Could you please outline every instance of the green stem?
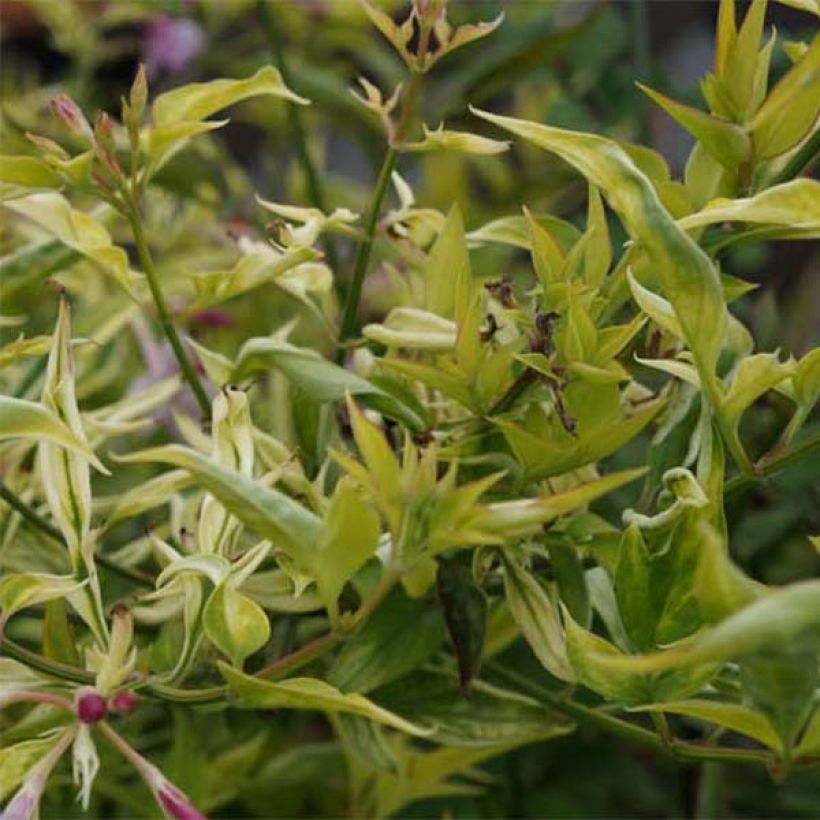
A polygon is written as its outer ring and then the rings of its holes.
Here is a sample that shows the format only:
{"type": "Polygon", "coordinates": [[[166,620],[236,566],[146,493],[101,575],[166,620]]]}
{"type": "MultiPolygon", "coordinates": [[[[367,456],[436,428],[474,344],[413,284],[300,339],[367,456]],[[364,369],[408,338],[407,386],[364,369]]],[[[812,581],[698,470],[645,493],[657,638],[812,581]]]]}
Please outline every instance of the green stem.
{"type": "Polygon", "coordinates": [[[820,432],[817,432],[798,444],[774,456],[762,459],[757,466],[757,474],[753,476],[744,474],[736,475],[726,483],[724,495],[728,497],[748,487],[765,478],[773,475],[808,457],[813,457],[820,449],[820,432]]]}
{"type": "Polygon", "coordinates": [[[310,662],[320,657],[335,646],[343,637],[337,632],[328,632],[311,641],[298,649],[276,660],[254,673],[255,677],[267,680],[279,680],[310,662]]]}
{"type": "MultiPolygon", "coordinates": [[[[305,178],[308,196],[314,206],[326,213],[325,198],[320,179],[307,147],[308,143],[306,131],[302,118],[302,113],[299,105],[291,103],[286,107],[294,144],[305,178]]],[[[271,11],[271,0],[258,0],[257,10],[268,40],[273,57],[285,84],[290,88],[294,88],[294,84],[277,26],[271,11]]],[[[338,258],[332,237],[325,235],[323,240],[329,264],[334,273],[338,270],[338,258]]]]}
{"type": "Polygon", "coordinates": [[[93,673],[49,659],[18,644],[8,638],[0,631],[0,648],[3,654],[21,662],[37,671],[61,680],[81,684],[92,684],[96,678],[93,673]]]}
{"type": "Polygon", "coordinates": [[[372,250],[380,209],[386,193],[397,158],[397,151],[393,146],[389,146],[384,158],[377,180],[375,189],[369,206],[364,236],[357,250],[352,280],[346,298],[342,316],[339,340],[340,345],[337,351],[337,361],[344,357],[344,347],[340,344],[354,336],[357,330],[357,317],[360,297],[372,250]]]}
{"type": "Polygon", "coordinates": [[[150,251],[139,214],[136,209],[136,205],[132,204],[127,213],[137,250],[157,311],[159,322],[172,348],[181,370],[195,397],[204,418],[209,418],[211,410],[209,399],[177,333],[159,283],[159,278],[150,251]]]}
{"type": "MultiPolygon", "coordinates": [[[[31,524],[52,539],[65,546],[65,542],[60,531],[43,518],[0,481],[0,497],[31,524]]],[[[120,566],[104,555],[95,552],[95,561],[110,571],[139,585],[153,589],[155,584],[153,578],[141,572],[120,566]]]]}
{"type": "MultiPolygon", "coordinates": [[[[362,286],[367,271],[382,203],[384,199],[398,155],[395,145],[403,139],[416,106],[423,74],[415,71],[410,80],[402,104],[402,111],[400,119],[392,135],[380,169],[368,211],[363,238],[357,252],[351,284],[347,294],[344,306],[336,358],[338,363],[343,360],[345,348],[343,343],[356,334],[358,309],[362,286]]],[[[422,31],[419,48],[422,61],[428,47],[430,31],[422,31]]]]}
{"type": "Polygon", "coordinates": [[[787,163],[780,173],[769,183],[769,187],[775,185],[792,180],[802,173],[810,171],[820,158],[820,129],[817,129],[787,163]]]}
{"type": "Polygon", "coordinates": [[[667,743],[658,735],[633,723],[563,698],[531,681],[519,673],[508,669],[495,662],[489,662],[487,667],[500,677],[536,699],[546,703],[551,707],[581,722],[653,748],[661,753],[680,760],[750,763],[769,767],[774,761],[769,753],[756,750],[717,748],[672,739],[667,743]]]}
{"type": "Polygon", "coordinates": [[[488,416],[494,416],[504,412],[511,408],[519,398],[531,384],[535,382],[537,377],[537,372],[531,368],[527,368],[518,376],[508,389],[488,411],[488,416]]]}

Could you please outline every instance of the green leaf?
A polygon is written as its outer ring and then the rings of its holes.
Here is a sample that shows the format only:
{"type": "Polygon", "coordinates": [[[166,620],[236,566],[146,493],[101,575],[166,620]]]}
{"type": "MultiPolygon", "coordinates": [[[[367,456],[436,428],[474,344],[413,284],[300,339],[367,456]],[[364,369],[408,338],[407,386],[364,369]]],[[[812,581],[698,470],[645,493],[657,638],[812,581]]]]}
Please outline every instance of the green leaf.
{"type": "Polygon", "coordinates": [[[708,153],[728,169],[734,169],[748,157],[751,147],[751,142],[743,129],[732,123],[673,100],[668,97],[637,82],[638,87],[696,138],[708,153]]]}
{"type": "Polygon", "coordinates": [[[632,646],[641,651],[646,651],[654,647],[654,636],[657,617],[652,599],[651,568],[650,557],[640,529],[634,524],[626,529],[621,539],[618,552],[618,559],[614,580],[619,612],[632,646]]]}
{"type": "Polygon", "coordinates": [[[741,704],[703,699],[694,699],[642,706],[634,710],[644,712],[663,712],[697,718],[747,736],[779,752],[782,748],[781,742],[771,724],[764,715],[757,711],[741,704]]]}
{"type": "Polygon", "coordinates": [[[457,329],[455,323],[434,313],[409,307],[397,307],[392,309],[381,324],[368,324],[363,327],[362,333],[366,338],[389,347],[405,348],[421,350],[450,351],[455,348],[457,329]]]}
{"type": "Polygon", "coordinates": [[[68,610],[65,600],[61,598],[55,598],[46,604],[43,622],[43,652],[45,656],[67,665],[77,667],[82,665],[76,640],[68,618],[68,610]]]}
{"type": "Polygon", "coordinates": [[[587,230],[588,239],[586,245],[584,264],[584,278],[591,288],[598,288],[603,283],[612,261],[612,252],[609,231],[603,206],[599,192],[594,186],[590,185],[588,197],[587,230]]]}
{"type": "Polygon", "coordinates": [[[795,758],[804,758],[820,757],[820,707],[815,707],[802,736],[799,744],[795,750],[795,758]]]}
{"type": "Polygon", "coordinates": [[[446,318],[454,318],[458,324],[461,318],[467,311],[471,289],[471,271],[461,213],[456,204],[450,211],[445,224],[429,254],[424,271],[425,287],[425,305],[428,310],[446,318]]]}
{"type": "Polygon", "coordinates": [[[683,339],[683,331],[671,303],[641,285],[634,276],[630,268],[627,268],[626,274],[630,289],[637,304],[658,326],[680,339],[683,339]]]}
{"type": "Polygon", "coordinates": [[[571,731],[574,726],[525,696],[476,680],[468,697],[449,676],[427,672],[420,672],[406,681],[399,681],[379,691],[378,698],[380,703],[411,720],[436,727],[432,739],[451,746],[466,748],[489,748],[498,744],[521,744],[563,735],[571,731]]]}
{"type": "Polygon", "coordinates": [[[202,623],[205,634],[223,654],[229,657],[234,665],[241,668],[244,659],[264,646],[270,635],[270,625],[267,617],[259,605],[235,589],[229,579],[225,579],[214,590],[205,605],[202,616],[202,623]]]}
{"type": "Polygon", "coordinates": [[[78,580],[72,576],[61,576],[42,573],[27,572],[7,575],[0,580],[0,610],[6,620],[18,611],[24,608],[67,596],[83,587],[86,582],[78,580]]]}
{"type": "Polygon", "coordinates": [[[379,515],[352,479],[344,477],[337,484],[324,515],[323,534],[315,553],[311,553],[311,570],[325,605],[335,618],[337,614],[337,600],[345,584],[374,553],[379,545],[380,527],[379,515]]]}
{"type": "Polygon", "coordinates": [[[179,445],[167,445],[117,457],[122,462],[154,462],[170,464],[188,471],[206,489],[210,492],[235,516],[251,530],[283,547],[303,567],[310,562],[310,554],[321,536],[322,521],[313,513],[293,499],[273,489],[269,489],[238,472],[221,467],[206,456],[190,448],[179,445]]]}
{"type": "Polygon", "coordinates": [[[557,608],[538,581],[514,559],[503,556],[505,597],[511,613],[527,642],[538,659],[551,674],[564,681],[571,682],[575,681],[575,674],[568,658],[564,633],[557,608]]]}
{"type": "Polygon", "coordinates": [[[540,225],[527,208],[523,208],[529,235],[529,245],[534,269],[544,291],[553,283],[559,281],[564,268],[565,257],[562,248],[546,228],[540,225]]]}
{"type": "Polygon", "coordinates": [[[529,225],[533,223],[544,229],[557,244],[563,256],[580,238],[581,232],[571,223],[551,215],[529,213],[529,209],[524,209],[524,216],[508,216],[493,220],[483,226],[468,233],[466,237],[471,247],[476,244],[499,243],[527,250],[532,250],[532,242],[529,225]]]}
{"type": "Polygon", "coordinates": [[[401,142],[396,145],[397,150],[404,152],[424,152],[440,150],[447,150],[479,155],[492,155],[502,153],[509,150],[509,142],[494,140],[467,132],[463,132],[444,130],[441,124],[438,129],[431,131],[423,124],[423,139],[418,142],[401,142]]]}
{"type": "Polygon", "coordinates": [[[0,394],[0,439],[29,438],[42,442],[44,440],[69,450],[86,459],[105,475],[109,473],[94,454],[84,437],[80,437],[53,412],[41,404],[0,394]]]}
{"type": "Polygon", "coordinates": [[[48,164],[36,157],[22,155],[10,156],[2,155],[0,159],[0,185],[19,186],[25,189],[30,188],[57,188],[63,184],[61,177],[50,168],[48,164]]]}
{"type": "Polygon", "coordinates": [[[798,636],[816,629],[820,624],[820,581],[803,581],[778,589],[754,601],[725,619],[711,629],[666,650],[646,655],[614,658],[600,658],[599,662],[615,670],[642,672],[660,671],[680,667],[719,662],[750,655],[761,650],[790,644],[798,636]]]}
{"type": "Polygon", "coordinates": [[[768,651],[743,659],[740,665],[740,680],[745,695],[754,706],[767,717],[786,749],[793,746],[812,710],[816,688],[820,679],[818,675],[818,661],[820,657],[820,642],[813,635],[801,640],[792,640],[789,646],[768,651]]]}
{"type": "Polygon", "coordinates": [[[816,35],[805,54],[780,80],[755,114],[750,125],[756,157],[762,160],[776,157],[795,147],[814,128],[820,109],[820,35],[816,35]]]}
{"type": "Polygon", "coordinates": [[[337,714],[334,720],[334,727],[346,751],[368,770],[391,772],[395,773],[398,769],[398,762],[381,726],[370,720],[355,715],[345,714],[337,714]]]}
{"type": "Polygon", "coordinates": [[[429,604],[394,591],[379,607],[359,631],[344,644],[328,672],[328,681],[342,691],[366,693],[402,678],[429,661],[441,646],[444,635],[439,613],[429,604]]]}
{"type": "Polygon", "coordinates": [[[235,670],[223,663],[219,663],[218,667],[236,700],[236,706],[254,709],[286,709],[315,710],[356,715],[367,718],[405,733],[420,737],[428,737],[432,730],[414,724],[380,707],[360,694],[344,694],[329,684],[314,678],[292,678],[275,683],[258,679],[235,670]]]}
{"type": "Polygon", "coordinates": [[[63,734],[59,732],[20,742],[0,749],[0,800],[5,801],[17,788],[22,782],[29,771],[53,748],[63,734]]]}
{"type": "Polygon", "coordinates": [[[272,338],[254,338],[244,344],[236,360],[233,378],[238,382],[254,373],[274,368],[283,372],[294,385],[319,402],[337,401],[349,394],[356,397],[365,404],[406,425],[415,432],[423,431],[427,425],[426,419],[420,417],[414,408],[408,406],[374,384],[324,358],[315,351],[297,347],[272,338]]]}
{"type": "Polygon", "coordinates": [[[177,122],[203,120],[220,110],[253,96],[268,95],[286,99],[295,103],[306,105],[309,101],[297,95],[286,86],[278,70],[271,66],[263,66],[251,77],[241,80],[220,79],[202,83],[193,83],[177,87],[158,96],[153,104],[152,113],[154,123],[159,126],[177,122]]]}
{"type": "MultiPolygon", "coordinates": [[[[600,460],[617,451],[644,429],[660,412],[664,404],[662,399],[650,402],[632,415],[624,415],[621,406],[609,403],[603,391],[580,389],[573,391],[578,399],[567,412],[578,421],[578,436],[567,433],[556,419],[546,420],[545,429],[539,429],[534,425],[521,425],[498,416],[491,420],[503,433],[514,453],[525,469],[526,476],[532,479],[542,479],[568,472],[600,460]],[[579,419],[579,412],[593,414],[586,425],[583,418],[579,419]]],[[[591,388],[617,388],[612,384],[589,384],[591,388]]],[[[583,387],[583,382],[573,383],[583,387]]]]}
{"type": "Polygon", "coordinates": [[[650,180],[640,172],[624,151],[613,141],[595,135],[572,132],[506,117],[502,117],[473,109],[477,115],[528,140],[545,149],[556,153],[572,165],[603,192],[613,209],[623,221],[630,235],[646,249],[651,264],[658,274],[694,357],[707,395],[713,399],[718,393],[715,376],[715,368],[727,321],[727,314],[716,269],[708,256],[677,226],[661,204],[650,180]]]}
{"type": "Polygon", "coordinates": [[[89,259],[117,281],[130,296],[137,296],[141,288],[142,276],[134,273],[130,268],[126,251],[113,244],[109,232],[95,216],[72,208],[64,196],[55,192],[33,194],[7,203],[5,207],[30,220],[68,247],[89,259]]]}
{"type": "Polygon", "coordinates": [[[760,396],[780,383],[793,374],[795,369],[794,362],[781,362],[777,353],[760,353],[742,359],[732,377],[731,383],[721,402],[720,410],[730,426],[736,428],[744,411],[760,396]]]}
{"type": "Polygon", "coordinates": [[[173,470],[156,476],[141,484],[115,497],[115,505],[106,518],[104,525],[105,529],[109,529],[121,521],[138,516],[147,511],[170,502],[175,495],[195,484],[195,480],[186,470],[173,470]]]}
{"type": "Polygon", "coordinates": [[[589,591],[586,584],[585,573],[579,552],[575,545],[562,538],[549,538],[546,542],[551,564],[561,599],[576,622],[587,628],[591,625],[592,613],[589,591]]]}
{"type": "Polygon", "coordinates": [[[300,280],[302,297],[310,290],[326,291],[330,284],[330,276],[321,276],[326,270],[323,265],[318,268],[320,276],[316,276],[317,266],[307,264],[321,257],[319,252],[309,247],[297,247],[280,253],[269,246],[261,250],[242,255],[232,268],[196,274],[192,277],[197,296],[186,310],[192,311],[216,305],[266,284],[273,283],[291,292],[295,283],[293,279],[303,272],[300,280]]]}
{"type": "Polygon", "coordinates": [[[759,45],[762,37],[767,0],[753,0],[732,44],[726,55],[725,69],[721,78],[732,105],[734,118],[741,122],[746,122],[752,113],[751,106],[753,101],[755,77],[757,66],[759,45]]]}
{"type": "Polygon", "coordinates": [[[625,657],[623,653],[612,644],[577,624],[565,609],[566,654],[578,682],[608,699],[631,704],[644,702],[651,696],[647,679],[641,674],[626,670],[613,669],[601,663],[601,659],[625,657]]]}
{"type": "Polygon", "coordinates": [[[484,647],[488,608],[486,596],[476,584],[470,567],[454,559],[439,557],[436,581],[437,594],[457,663],[461,689],[466,692],[471,682],[479,673],[484,647]]]}
{"type": "Polygon", "coordinates": [[[820,234],[820,181],[804,178],[800,178],[767,189],[748,198],[712,200],[700,211],[680,219],[677,224],[686,230],[712,224],[737,221],[746,223],[783,226],[791,231],[805,232],[810,237],[820,234]]]}
{"type": "Polygon", "coordinates": [[[562,515],[584,506],[599,497],[635,480],[645,474],[645,467],[614,473],[577,486],[565,491],[533,499],[521,499],[489,504],[485,515],[479,520],[481,529],[508,537],[519,536],[539,529],[562,515]]]}

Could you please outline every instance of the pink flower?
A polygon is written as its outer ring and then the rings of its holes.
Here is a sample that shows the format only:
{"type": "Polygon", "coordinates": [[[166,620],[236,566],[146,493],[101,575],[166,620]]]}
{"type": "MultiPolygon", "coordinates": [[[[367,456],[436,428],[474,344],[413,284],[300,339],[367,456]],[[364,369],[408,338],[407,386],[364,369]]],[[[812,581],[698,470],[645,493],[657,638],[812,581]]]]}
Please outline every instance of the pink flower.
{"type": "Polygon", "coordinates": [[[203,50],[205,43],[204,33],[198,24],[191,20],[174,18],[167,15],[156,15],[151,20],[144,33],[142,48],[144,61],[149,77],[153,77],[162,72],[178,73],[189,65],[192,60],[203,50]]]}

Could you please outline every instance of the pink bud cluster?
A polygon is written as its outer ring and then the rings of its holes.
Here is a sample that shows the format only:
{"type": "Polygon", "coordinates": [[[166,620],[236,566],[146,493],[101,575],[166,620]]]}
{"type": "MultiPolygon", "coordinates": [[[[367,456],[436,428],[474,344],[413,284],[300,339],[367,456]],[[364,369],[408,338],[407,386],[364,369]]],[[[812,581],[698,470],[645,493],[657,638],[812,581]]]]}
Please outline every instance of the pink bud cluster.
{"type": "Polygon", "coordinates": [[[75,701],[75,709],[78,719],[82,722],[88,724],[94,724],[105,718],[108,713],[109,709],[119,715],[126,716],[132,713],[136,707],[139,698],[132,692],[122,691],[115,694],[108,700],[101,694],[89,686],[78,691],[75,701]]]}

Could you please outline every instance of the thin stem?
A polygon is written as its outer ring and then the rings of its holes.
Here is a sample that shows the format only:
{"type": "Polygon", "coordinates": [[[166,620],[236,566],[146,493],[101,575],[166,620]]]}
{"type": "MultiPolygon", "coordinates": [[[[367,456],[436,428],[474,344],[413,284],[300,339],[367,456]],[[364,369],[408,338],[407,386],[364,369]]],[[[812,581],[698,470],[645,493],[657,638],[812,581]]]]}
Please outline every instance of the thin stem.
{"type": "MultiPolygon", "coordinates": [[[[5,655],[21,662],[33,669],[51,677],[67,682],[81,684],[93,684],[95,680],[95,673],[55,661],[26,648],[8,638],[4,634],[0,634],[0,647],[5,655]]],[[[229,690],[226,686],[187,690],[160,684],[153,684],[148,681],[133,680],[134,687],[152,696],[164,701],[185,703],[209,703],[223,701],[229,690]]]]}
{"type": "Polygon", "coordinates": [[[721,786],[723,777],[722,768],[719,763],[706,763],[701,767],[698,785],[697,802],[695,817],[699,820],[713,820],[721,816],[720,806],[721,786]]]}
{"type": "MultiPolygon", "coordinates": [[[[43,518],[0,481],[0,497],[31,524],[52,539],[65,546],[65,541],[60,531],[43,518]]],[[[153,588],[155,584],[154,579],[142,572],[121,566],[103,554],[95,552],[95,560],[99,565],[120,576],[144,587],[153,588]]]]}
{"type": "MultiPolygon", "coordinates": [[[[420,71],[413,73],[404,96],[401,115],[385,154],[368,211],[364,235],[357,252],[351,284],[344,305],[336,357],[338,362],[343,361],[345,349],[344,343],[356,333],[358,309],[362,286],[367,271],[382,203],[384,199],[398,155],[395,145],[403,139],[415,109],[423,75],[420,71]]],[[[428,48],[430,31],[422,31],[418,52],[422,61],[428,48]]]]}
{"type": "Polygon", "coordinates": [[[10,691],[0,696],[0,703],[4,706],[16,702],[22,702],[51,705],[69,711],[73,711],[72,703],[68,699],[52,693],[45,692],[16,690],[17,691],[10,691]]]}
{"type": "Polygon", "coordinates": [[[129,221],[142,267],[147,279],[157,311],[159,322],[172,348],[183,375],[194,395],[204,418],[210,417],[211,408],[209,399],[178,335],[161,289],[158,276],[143,228],[141,219],[136,209],[136,205],[132,204],[125,212],[129,221]]]}
{"type": "MultiPolygon", "coordinates": [[[[297,104],[292,103],[286,106],[294,144],[304,175],[308,195],[312,204],[322,211],[326,211],[325,198],[320,179],[307,147],[307,136],[302,117],[301,107],[297,104]]],[[[286,86],[294,88],[292,77],[277,25],[270,8],[272,0],[258,0],[257,9],[275,62],[286,86]]],[[[338,270],[338,258],[333,238],[325,234],[323,241],[331,269],[335,272],[338,270]]]]}
{"type": "MultiPolygon", "coordinates": [[[[370,259],[379,214],[397,158],[397,150],[392,146],[388,146],[378,177],[368,212],[364,236],[359,246],[355,260],[352,280],[345,301],[342,317],[339,338],[341,344],[356,334],[358,308],[363,283],[370,259]]],[[[344,358],[344,347],[340,345],[337,350],[337,360],[344,358]]]]}
{"type": "Polygon", "coordinates": [[[527,368],[518,376],[508,389],[488,411],[488,416],[493,416],[504,412],[511,408],[528,387],[535,382],[537,376],[537,372],[531,368],[527,368]]]}
{"type": "Polygon", "coordinates": [[[35,670],[55,678],[73,683],[88,684],[93,684],[96,677],[93,673],[49,659],[18,644],[0,632],[0,647],[6,655],[25,664],[35,670]]]}
{"type": "Polygon", "coordinates": [[[302,667],[308,663],[320,657],[335,646],[343,637],[337,632],[328,632],[311,641],[298,649],[273,661],[255,673],[254,677],[270,680],[280,680],[290,673],[302,667]]]}
{"type": "Polygon", "coordinates": [[[596,726],[604,730],[653,748],[662,753],[677,759],[687,760],[748,763],[770,767],[774,761],[768,752],[749,749],[719,748],[676,740],[667,743],[657,734],[625,720],[582,705],[555,694],[533,682],[519,673],[508,669],[495,662],[490,662],[486,666],[500,677],[534,697],[548,704],[555,709],[586,724],[596,726]]]}
{"type": "Polygon", "coordinates": [[[724,495],[728,497],[754,484],[764,478],[769,477],[806,458],[814,456],[820,449],[820,432],[816,432],[798,444],[774,456],[763,458],[757,465],[756,475],[749,475],[743,474],[735,476],[726,483],[724,495]]]}
{"type": "Polygon", "coordinates": [[[797,177],[801,174],[810,171],[820,158],[820,128],[813,133],[813,134],[790,159],[781,171],[769,184],[774,185],[789,181],[797,177]]]}

